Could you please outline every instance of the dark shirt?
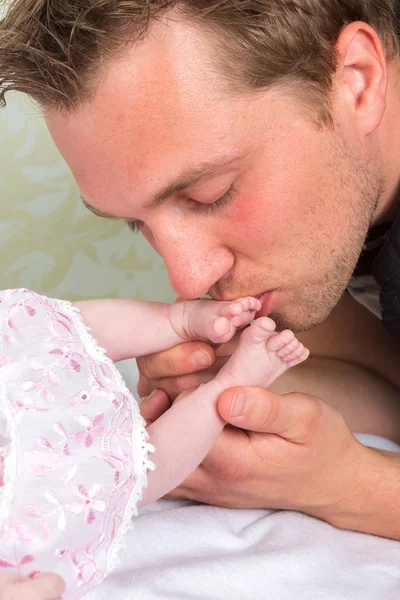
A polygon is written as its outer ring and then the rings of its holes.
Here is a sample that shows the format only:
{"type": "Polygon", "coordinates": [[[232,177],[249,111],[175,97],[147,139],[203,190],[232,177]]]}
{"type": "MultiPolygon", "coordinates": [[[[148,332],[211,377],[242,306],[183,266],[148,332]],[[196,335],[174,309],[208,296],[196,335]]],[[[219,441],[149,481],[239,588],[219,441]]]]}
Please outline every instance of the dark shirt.
{"type": "Polygon", "coordinates": [[[400,211],[392,225],[382,224],[371,229],[369,233],[353,275],[355,279],[361,276],[372,275],[379,288],[379,301],[382,313],[382,322],[385,330],[393,337],[400,338],[400,211]]]}

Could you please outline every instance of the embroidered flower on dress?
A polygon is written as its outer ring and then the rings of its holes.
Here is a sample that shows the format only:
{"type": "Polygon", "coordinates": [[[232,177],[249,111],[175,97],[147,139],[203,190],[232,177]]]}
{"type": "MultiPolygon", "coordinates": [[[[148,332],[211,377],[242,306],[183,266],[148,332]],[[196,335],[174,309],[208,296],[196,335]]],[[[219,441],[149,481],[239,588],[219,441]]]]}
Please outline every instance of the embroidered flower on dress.
{"type": "Polygon", "coordinates": [[[102,491],[100,485],[95,485],[87,492],[85,487],[80,484],[74,491],[77,496],[81,498],[84,502],[74,502],[70,507],[70,509],[73,513],[78,515],[84,512],[84,516],[86,523],[90,524],[95,521],[95,512],[104,512],[106,507],[105,502],[97,498],[102,494],[102,491]]]}
{"type": "Polygon", "coordinates": [[[103,388],[98,385],[94,384],[90,389],[85,389],[80,392],[75,396],[69,399],[69,404],[72,406],[76,406],[82,404],[89,404],[93,399],[97,397],[104,398],[109,398],[109,393],[103,388]]]}
{"type": "Polygon", "coordinates": [[[59,356],[59,359],[55,362],[58,367],[63,369],[68,364],[72,371],[77,372],[81,371],[81,364],[84,359],[82,355],[75,351],[73,343],[65,344],[65,349],[56,348],[49,352],[50,355],[54,355],[59,356]]]}
{"type": "Polygon", "coordinates": [[[58,571],[66,582],[65,600],[78,600],[97,585],[116,564],[118,551],[146,482],[146,469],[152,467],[146,452],[154,450],[147,442],[147,433],[136,402],[126,387],[117,369],[91,336],[82,322],[78,311],[70,303],[45,298],[27,290],[0,291],[0,367],[4,381],[4,394],[0,396],[0,408],[7,417],[7,434],[11,442],[8,454],[0,453],[0,485],[2,476],[2,460],[5,455],[5,485],[0,495],[0,565],[26,575],[45,570],[58,571]],[[84,406],[84,414],[78,414],[80,406],[84,406]]]}
{"type": "Polygon", "coordinates": [[[39,390],[44,400],[48,404],[54,404],[54,394],[52,393],[39,382],[28,381],[24,381],[21,385],[21,389],[26,392],[30,392],[34,390],[39,390]]]}
{"type": "Polygon", "coordinates": [[[105,427],[101,424],[104,418],[104,413],[97,413],[92,420],[88,415],[83,415],[77,418],[79,424],[85,429],[82,431],[80,431],[73,435],[73,440],[78,442],[83,441],[84,447],[90,447],[93,443],[93,436],[101,435],[104,431],[105,427]]]}

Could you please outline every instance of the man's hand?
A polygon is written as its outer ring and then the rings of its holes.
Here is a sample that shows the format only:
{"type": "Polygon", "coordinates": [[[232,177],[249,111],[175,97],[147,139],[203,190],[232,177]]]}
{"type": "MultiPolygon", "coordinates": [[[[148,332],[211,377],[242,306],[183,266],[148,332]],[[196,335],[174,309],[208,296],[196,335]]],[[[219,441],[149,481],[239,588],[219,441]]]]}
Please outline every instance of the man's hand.
{"type": "MultiPolygon", "coordinates": [[[[296,509],[311,513],[325,509],[334,510],[341,496],[345,499],[354,481],[354,466],[358,467],[358,462],[362,447],[352,435],[339,412],[330,405],[312,396],[294,393],[281,396],[258,388],[238,388],[228,390],[219,397],[218,410],[228,425],[200,467],[179,487],[169,496],[194,500],[226,507],[296,509]],[[339,489],[346,473],[348,477],[347,484],[339,489]]],[[[155,392],[143,406],[143,414],[151,421],[160,416],[167,405],[162,403],[162,392],[155,392]]],[[[176,401],[185,397],[185,392],[176,401]]]]}
{"type": "Polygon", "coordinates": [[[232,354],[237,344],[239,337],[239,332],[228,342],[215,349],[206,343],[194,341],[178,345],[162,352],[138,358],[137,362],[140,374],[138,385],[138,393],[140,397],[148,396],[154,389],[163,390],[172,401],[182,392],[194,388],[213,379],[232,354]]]}
{"type": "MultiPolygon", "coordinates": [[[[188,498],[211,504],[230,507],[292,508],[319,517],[339,527],[400,539],[400,455],[364,447],[353,437],[345,419],[331,404],[338,405],[356,431],[368,431],[383,435],[396,429],[398,395],[378,374],[397,385],[398,379],[398,363],[393,342],[384,337],[378,321],[346,294],[324,324],[305,334],[301,340],[318,357],[328,359],[325,368],[295,370],[289,370],[289,381],[276,387],[283,396],[259,389],[242,389],[248,396],[249,403],[245,415],[236,417],[230,414],[231,401],[236,390],[228,390],[219,398],[218,407],[221,417],[229,423],[202,465],[170,496],[188,498]],[[380,360],[378,372],[367,360],[380,360]],[[306,394],[286,393],[301,389],[306,394]]],[[[137,361],[141,374],[139,392],[142,397],[157,389],[141,406],[142,413],[149,422],[158,418],[181,392],[193,388],[212,379],[231,354],[238,337],[215,350],[205,343],[191,342],[137,361]],[[196,364],[195,350],[205,351],[205,364],[196,364]]]]}
{"type": "MultiPolygon", "coordinates": [[[[353,436],[341,414],[329,404],[311,395],[294,393],[279,395],[257,388],[237,388],[228,390],[221,395],[218,402],[218,410],[228,425],[203,463],[182,485],[170,494],[170,498],[182,498],[230,508],[270,508],[298,510],[344,528],[368,532],[388,537],[400,538],[400,526],[395,524],[399,518],[400,468],[398,454],[377,452],[360,444],[353,436]]],[[[155,392],[143,405],[142,413],[149,421],[159,417],[169,404],[164,392],[155,392]]]]}

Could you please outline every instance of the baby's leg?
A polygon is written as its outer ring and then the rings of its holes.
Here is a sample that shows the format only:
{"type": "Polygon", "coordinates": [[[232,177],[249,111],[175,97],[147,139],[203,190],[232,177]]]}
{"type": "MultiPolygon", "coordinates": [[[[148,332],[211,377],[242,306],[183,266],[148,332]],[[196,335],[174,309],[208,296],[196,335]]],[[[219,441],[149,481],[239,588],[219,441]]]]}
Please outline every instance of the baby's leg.
{"type": "Polygon", "coordinates": [[[186,341],[195,340],[211,341],[218,344],[224,343],[232,338],[237,329],[249,324],[261,306],[260,300],[250,297],[227,302],[218,302],[206,300],[187,301],[170,305],[160,303],[140,302],[118,299],[90,300],[76,303],[75,307],[79,309],[84,322],[91,330],[99,345],[105,349],[109,357],[115,362],[129,358],[133,358],[164,350],[186,341]]]}
{"type": "Polygon", "coordinates": [[[243,386],[257,386],[266,388],[278,377],[288,369],[305,360],[309,353],[290,330],[274,333],[275,323],[270,319],[265,317],[257,320],[241,334],[239,344],[231,358],[212,381],[202,386],[181,401],[175,404],[159,419],[148,428],[151,443],[157,448],[153,458],[157,468],[148,477],[148,487],[144,492],[142,505],[152,502],[178,486],[202,461],[218,438],[225,424],[219,415],[216,402],[220,394],[230,387],[243,386]]]}

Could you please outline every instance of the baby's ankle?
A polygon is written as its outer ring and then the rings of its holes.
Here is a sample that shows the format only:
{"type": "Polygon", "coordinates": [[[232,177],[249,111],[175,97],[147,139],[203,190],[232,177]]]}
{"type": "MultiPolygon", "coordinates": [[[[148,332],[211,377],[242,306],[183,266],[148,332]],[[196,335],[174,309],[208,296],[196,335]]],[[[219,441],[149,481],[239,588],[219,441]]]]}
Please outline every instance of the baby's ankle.
{"type": "Polygon", "coordinates": [[[169,319],[172,327],[177,335],[183,339],[181,340],[188,341],[190,339],[188,334],[190,326],[190,316],[192,311],[190,306],[191,302],[189,301],[184,301],[180,302],[177,302],[169,305],[168,309],[169,319]]]}

